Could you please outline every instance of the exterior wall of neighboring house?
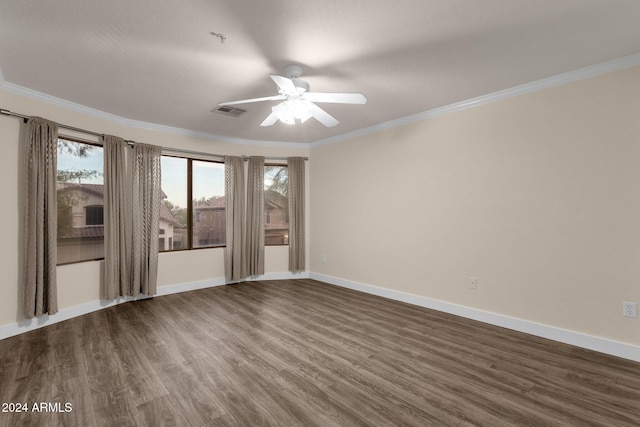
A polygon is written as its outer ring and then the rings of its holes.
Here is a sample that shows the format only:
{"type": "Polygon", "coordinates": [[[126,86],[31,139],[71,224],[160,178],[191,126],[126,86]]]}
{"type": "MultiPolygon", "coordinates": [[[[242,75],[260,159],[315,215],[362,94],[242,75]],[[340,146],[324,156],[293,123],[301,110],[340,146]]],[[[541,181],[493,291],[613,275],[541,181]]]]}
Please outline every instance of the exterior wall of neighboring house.
{"type": "Polygon", "coordinates": [[[159,226],[159,251],[170,250],[173,246],[174,237],[173,230],[173,224],[166,220],[160,217],[159,226]]]}
{"type": "Polygon", "coordinates": [[[265,225],[265,245],[288,245],[289,241],[288,206],[287,198],[278,192],[267,190],[265,193],[265,217],[264,221],[265,225]]]}
{"type": "Polygon", "coordinates": [[[72,220],[66,224],[75,228],[90,225],[98,225],[90,221],[91,214],[87,215],[87,207],[102,207],[104,195],[103,185],[99,184],[84,184],[58,183],[57,187],[58,193],[58,199],[57,197],[59,216],[63,215],[72,220]]]}
{"type": "MultiPolygon", "coordinates": [[[[67,226],[62,225],[58,227],[58,264],[64,264],[81,260],[91,260],[104,258],[104,225],[103,216],[104,194],[103,185],[93,184],[74,184],[60,183],[58,187],[58,216],[68,217],[67,226]]],[[[174,227],[177,223],[169,210],[162,203],[160,212],[159,229],[159,251],[171,250],[175,242],[174,227]]],[[[183,236],[179,236],[181,241],[183,236]]]]}
{"type": "Polygon", "coordinates": [[[168,250],[179,249],[183,247],[181,239],[176,240],[175,228],[178,224],[171,212],[164,203],[161,202],[159,224],[159,251],[164,251],[168,250]]]}
{"type": "MultiPolygon", "coordinates": [[[[194,231],[193,243],[194,247],[211,246],[221,246],[226,244],[226,227],[225,196],[199,204],[194,207],[193,227],[194,231]]],[[[281,194],[273,191],[265,191],[265,245],[287,245],[289,240],[288,211],[287,198],[281,194]]]]}
{"type": "Polygon", "coordinates": [[[186,228],[179,228],[173,227],[173,249],[176,250],[182,249],[186,249],[188,245],[188,234],[186,228]]]}
{"type": "Polygon", "coordinates": [[[103,192],[103,186],[96,184],[58,184],[58,215],[62,217],[61,226],[58,227],[58,264],[64,264],[80,260],[91,260],[104,258],[104,228],[102,220],[103,192]]]}
{"type": "Polygon", "coordinates": [[[265,207],[265,224],[288,224],[288,212],[281,206],[269,206],[269,205],[265,207]]]}
{"type": "Polygon", "coordinates": [[[194,231],[193,240],[193,247],[214,246],[221,246],[226,244],[226,221],[225,200],[224,196],[216,199],[194,206],[193,231],[194,231]]]}

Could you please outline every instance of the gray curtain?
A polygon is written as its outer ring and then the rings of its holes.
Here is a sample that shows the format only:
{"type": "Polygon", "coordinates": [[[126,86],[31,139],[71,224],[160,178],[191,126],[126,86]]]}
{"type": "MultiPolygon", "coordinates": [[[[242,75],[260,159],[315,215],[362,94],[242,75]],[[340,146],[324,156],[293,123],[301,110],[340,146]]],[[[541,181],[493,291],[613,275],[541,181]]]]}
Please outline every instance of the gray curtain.
{"type": "Polygon", "coordinates": [[[287,159],[288,167],[288,186],[289,208],[289,270],[293,272],[305,271],[305,162],[303,158],[299,157],[291,157],[287,159]]]}
{"type": "Polygon", "coordinates": [[[131,271],[129,267],[131,235],[128,226],[128,220],[132,217],[129,213],[131,207],[127,196],[128,182],[126,160],[127,143],[121,138],[110,136],[105,136],[103,145],[104,153],[104,222],[105,274],[104,278],[105,288],[105,299],[111,300],[117,297],[131,294],[130,285],[131,271]]]}
{"type": "Polygon", "coordinates": [[[244,160],[240,157],[232,156],[225,156],[225,193],[226,227],[225,268],[226,281],[236,281],[240,280],[246,276],[246,268],[244,262],[244,253],[243,234],[244,230],[245,199],[244,160]]]}
{"type": "Polygon", "coordinates": [[[25,187],[25,195],[23,207],[24,223],[24,239],[23,265],[24,315],[26,319],[48,314],[54,314],[58,312],[57,301],[56,269],[57,257],[57,206],[56,183],[58,124],[38,117],[30,117],[27,122],[25,134],[26,153],[24,157],[25,187]]]}
{"type": "Polygon", "coordinates": [[[265,158],[260,156],[254,156],[249,159],[248,166],[247,210],[246,233],[246,275],[249,276],[264,274],[264,169],[264,164],[265,158]]]}
{"type": "Polygon", "coordinates": [[[154,295],[157,289],[158,242],[159,232],[159,216],[161,196],[161,147],[146,144],[136,143],[133,148],[132,171],[133,192],[132,197],[132,219],[131,290],[131,295],[145,294],[154,295]]]}

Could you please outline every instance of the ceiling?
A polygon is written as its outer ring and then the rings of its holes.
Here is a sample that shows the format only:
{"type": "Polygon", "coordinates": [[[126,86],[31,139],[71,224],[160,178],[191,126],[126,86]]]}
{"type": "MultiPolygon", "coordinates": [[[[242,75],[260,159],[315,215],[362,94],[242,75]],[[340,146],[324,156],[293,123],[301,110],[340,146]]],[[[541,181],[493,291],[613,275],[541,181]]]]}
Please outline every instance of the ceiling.
{"type": "Polygon", "coordinates": [[[180,2],[104,0],[0,0],[0,68],[5,81],[123,118],[236,139],[287,142],[313,142],[563,73],[640,52],[640,1],[632,0],[333,0],[310,1],[298,0],[196,0],[180,2]],[[361,92],[369,98],[366,105],[319,104],[341,122],[330,129],[313,120],[292,126],[280,123],[270,127],[258,126],[277,102],[243,104],[246,113],[236,118],[212,111],[218,102],[274,95],[277,89],[269,74],[284,74],[284,66],[293,62],[303,66],[303,77],[315,92],[361,92]],[[210,32],[225,34],[224,43],[210,32]]]}

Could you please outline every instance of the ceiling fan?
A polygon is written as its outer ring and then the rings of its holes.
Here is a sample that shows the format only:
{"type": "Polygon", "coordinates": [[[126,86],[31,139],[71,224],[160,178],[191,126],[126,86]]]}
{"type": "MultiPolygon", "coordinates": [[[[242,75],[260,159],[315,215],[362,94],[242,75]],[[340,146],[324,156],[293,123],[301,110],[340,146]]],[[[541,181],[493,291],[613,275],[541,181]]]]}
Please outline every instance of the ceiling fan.
{"type": "Polygon", "coordinates": [[[285,67],[286,77],[275,75],[269,75],[276,84],[278,89],[278,95],[219,103],[217,107],[264,101],[274,101],[281,100],[284,101],[274,106],[269,116],[262,122],[260,126],[271,126],[279,120],[287,124],[294,124],[297,118],[302,123],[312,117],[328,127],[336,126],[340,122],[314,103],[366,104],[367,99],[362,93],[331,93],[309,92],[310,87],[307,82],[299,78],[302,73],[302,68],[298,65],[293,64],[285,67]]]}

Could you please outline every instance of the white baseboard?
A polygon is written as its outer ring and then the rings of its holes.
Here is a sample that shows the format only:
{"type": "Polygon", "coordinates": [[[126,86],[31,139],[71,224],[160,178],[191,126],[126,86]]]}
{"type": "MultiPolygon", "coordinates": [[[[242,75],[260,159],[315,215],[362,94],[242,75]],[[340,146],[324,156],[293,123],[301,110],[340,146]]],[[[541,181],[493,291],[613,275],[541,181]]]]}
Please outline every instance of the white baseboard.
{"type": "MultiPolygon", "coordinates": [[[[98,300],[59,310],[59,312],[53,315],[45,315],[37,318],[24,320],[14,323],[0,326],[0,340],[34,330],[49,325],[123,303],[138,300],[151,298],[147,296],[140,296],[138,297],[120,297],[113,301],[98,300]]],[[[230,284],[223,277],[205,280],[158,287],[155,297],[230,284]]],[[[290,272],[271,272],[263,275],[250,277],[246,281],[296,279],[309,278],[309,272],[292,273],[290,272]]]]}
{"type": "Polygon", "coordinates": [[[4,339],[13,336],[66,320],[126,302],[150,298],[146,296],[142,296],[137,298],[131,297],[120,297],[113,301],[98,300],[59,310],[55,315],[45,315],[35,318],[22,320],[18,322],[0,327],[0,339],[4,339]]]}
{"type": "Polygon", "coordinates": [[[257,276],[253,276],[248,279],[248,281],[273,280],[285,280],[306,279],[310,278],[309,272],[275,272],[271,273],[266,273],[262,275],[257,276]]]}
{"type": "Polygon", "coordinates": [[[630,344],[551,326],[459,305],[416,295],[388,289],[312,272],[308,275],[313,279],[338,286],[411,304],[448,313],[540,337],[635,361],[640,362],[640,346],[630,344]]]}
{"type": "MultiPolygon", "coordinates": [[[[158,287],[158,293],[154,296],[161,296],[201,289],[225,285],[227,284],[238,283],[238,282],[227,282],[225,278],[221,277],[202,281],[192,282],[158,287]]],[[[271,280],[284,280],[309,278],[309,272],[303,272],[296,273],[288,272],[270,272],[262,275],[252,276],[239,282],[250,281],[271,280]]]]}
{"type": "MultiPolygon", "coordinates": [[[[248,281],[269,280],[281,280],[309,278],[335,285],[407,303],[452,314],[471,319],[568,344],[640,362],[640,346],[625,343],[511,317],[415,295],[316,273],[302,272],[298,273],[284,272],[275,272],[249,278],[248,281]]],[[[131,297],[119,298],[113,301],[98,300],[61,310],[54,315],[47,315],[34,319],[24,320],[0,327],[0,339],[6,338],[126,302],[149,298],[145,296],[135,298],[131,297]]],[[[228,284],[224,278],[214,278],[207,280],[158,287],[157,296],[161,296],[219,286],[228,284]]]]}
{"type": "Polygon", "coordinates": [[[216,278],[205,280],[171,285],[159,286],[157,290],[156,296],[161,296],[174,294],[184,292],[207,288],[215,287],[220,286],[228,284],[227,283],[224,277],[216,278]]]}

